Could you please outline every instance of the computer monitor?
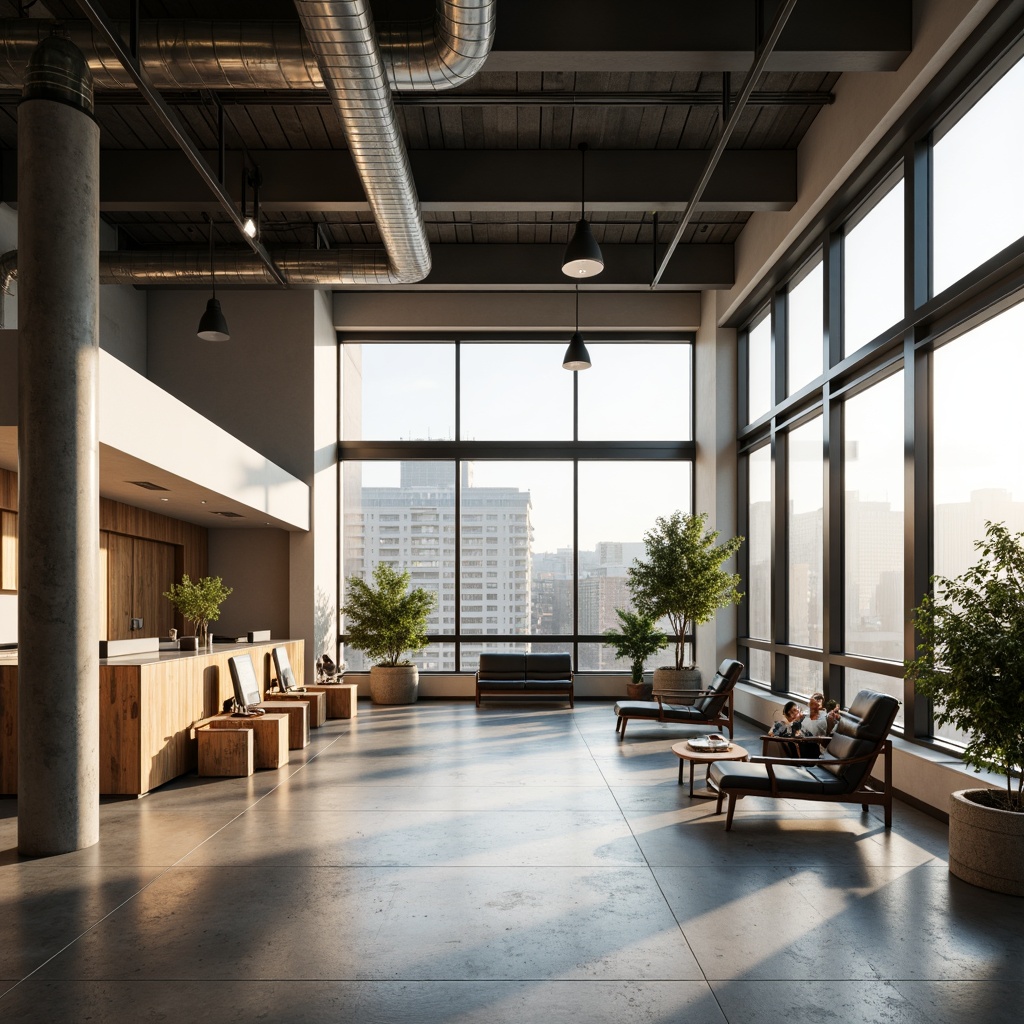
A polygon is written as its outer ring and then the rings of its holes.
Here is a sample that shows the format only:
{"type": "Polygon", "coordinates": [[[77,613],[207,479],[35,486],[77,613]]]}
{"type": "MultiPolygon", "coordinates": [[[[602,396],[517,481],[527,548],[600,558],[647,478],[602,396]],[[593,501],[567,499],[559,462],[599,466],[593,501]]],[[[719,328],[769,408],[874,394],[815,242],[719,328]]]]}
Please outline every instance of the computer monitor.
{"type": "Polygon", "coordinates": [[[282,647],[275,647],[272,652],[279,688],[283,691],[296,691],[300,689],[291,667],[286,648],[282,647]]]}
{"type": "Polygon", "coordinates": [[[228,660],[234,691],[236,703],[243,707],[261,703],[262,698],[251,654],[231,656],[228,660]]]}

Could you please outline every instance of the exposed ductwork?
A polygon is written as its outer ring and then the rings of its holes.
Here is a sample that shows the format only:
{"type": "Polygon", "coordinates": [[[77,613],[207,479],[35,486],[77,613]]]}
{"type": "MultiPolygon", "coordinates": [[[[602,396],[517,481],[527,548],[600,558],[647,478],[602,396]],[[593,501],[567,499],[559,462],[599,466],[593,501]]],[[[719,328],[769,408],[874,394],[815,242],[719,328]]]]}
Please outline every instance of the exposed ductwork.
{"type": "MultiPolygon", "coordinates": [[[[280,22],[228,27],[223,23],[175,23],[180,35],[161,34],[165,22],[152,23],[140,47],[141,58],[154,83],[166,87],[327,87],[340,118],[350,152],[385,247],[318,250],[279,250],[272,257],[290,285],[321,287],[349,284],[395,284],[420,282],[430,273],[430,253],[405,145],[396,121],[389,82],[400,78],[405,88],[438,89],[460,84],[482,67],[493,39],[495,0],[438,0],[434,21],[388,27],[388,61],[377,44],[368,0],[295,1],[301,27],[280,22]],[[184,33],[201,24],[206,34],[193,38],[184,33]]],[[[101,254],[101,284],[194,285],[210,283],[206,253],[170,250],[159,252],[117,252],[101,254]]],[[[218,253],[215,276],[220,284],[267,285],[275,284],[264,264],[248,250],[218,253]]],[[[87,23],[73,28],[72,37],[88,56],[99,87],[119,87],[127,76],[120,64],[110,65],[87,23]]],[[[10,23],[18,30],[5,40],[7,64],[0,61],[0,77],[13,65],[10,54],[33,49],[43,31],[21,21],[10,23]]],[[[17,252],[0,256],[0,278],[4,294],[17,272],[17,252]]]]}
{"type": "MultiPolygon", "coordinates": [[[[368,0],[295,0],[296,10],[342,124],[348,146],[389,260],[383,280],[375,268],[359,279],[368,283],[409,283],[421,281],[429,274],[431,264],[430,251],[406,148],[397,122],[388,80],[377,44],[368,0]]],[[[353,261],[353,274],[358,263],[353,261]]]]}
{"type": "MultiPolygon", "coordinates": [[[[325,88],[316,53],[295,21],[208,21],[163,19],[140,23],[138,59],[156,89],[262,89],[269,90],[325,88]]],[[[378,32],[381,59],[391,88],[401,91],[438,91],[464,84],[481,69],[494,41],[496,0],[435,0],[435,16],[420,21],[383,23],[378,32]]],[[[40,41],[52,33],[52,21],[26,18],[0,21],[0,87],[20,88],[30,56],[40,41]]],[[[63,33],[85,54],[97,89],[132,89],[133,81],[88,21],[68,21],[61,24],[63,33]]],[[[123,39],[128,37],[128,23],[118,24],[123,39]]]]}

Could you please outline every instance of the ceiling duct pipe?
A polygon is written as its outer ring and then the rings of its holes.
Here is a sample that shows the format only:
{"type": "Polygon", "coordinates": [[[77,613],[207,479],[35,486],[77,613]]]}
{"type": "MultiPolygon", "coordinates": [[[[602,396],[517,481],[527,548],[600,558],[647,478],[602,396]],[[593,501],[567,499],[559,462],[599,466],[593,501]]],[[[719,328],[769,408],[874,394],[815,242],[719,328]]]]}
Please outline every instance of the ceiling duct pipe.
{"type": "MultiPolygon", "coordinates": [[[[212,21],[165,19],[140,23],[139,60],[154,87],[160,90],[203,89],[311,90],[325,87],[316,56],[297,21],[212,21]]],[[[419,21],[384,23],[378,29],[380,54],[391,88],[402,91],[441,91],[464,84],[481,69],[491,49],[495,33],[496,0],[436,0],[434,17],[419,21]]],[[[28,61],[37,44],[52,33],[53,22],[46,19],[11,19],[0,21],[0,87],[20,88],[28,61]]],[[[61,30],[85,55],[97,90],[132,89],[135,84],[107,45],[97,36],[90,21],[61,21],[61,30]]],[[[128,22],[117,23],[122,38],[128,38],[128,22]]]]}
{"type": "Polygon", "coordinates": [[[414,283],[422,280],[430,273],[431,257],[419,203],[405,145],[397,122],[386,73],[377,44],[368,0],[295,0],[295,7],[340,120],[351,155],[389,260],[383,275],[375,264],[374,251],[348,250],[351,258],[359,252],[364,266],[357,283],[414,283]],[[368,256],[374,265],[365,265],[368,256]]]}

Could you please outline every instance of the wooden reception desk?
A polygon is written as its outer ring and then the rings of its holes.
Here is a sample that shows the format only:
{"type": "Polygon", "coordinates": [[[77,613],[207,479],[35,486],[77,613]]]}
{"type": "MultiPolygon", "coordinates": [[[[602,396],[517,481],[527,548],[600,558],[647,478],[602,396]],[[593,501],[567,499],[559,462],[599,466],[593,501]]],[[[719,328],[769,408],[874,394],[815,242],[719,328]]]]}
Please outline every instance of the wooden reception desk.
{"type": "MultiPolygon", "coordinates": [[[[274,677],[271,653],[274,647],[284,646],[300,686],[303,678],[304,644],[301,640],[246,644],[215,644],[212,653],[168,651],[100,660],[100,792],[105,795],[140,795],[198,766],[194,724],[221,711],[225,700],[233,695],[228,657],[241,653],[250,653],[264,693],[274,677]]],[[[0,795],[17,793],[17,660],[15,656],[0,658],[0,795]]]]}

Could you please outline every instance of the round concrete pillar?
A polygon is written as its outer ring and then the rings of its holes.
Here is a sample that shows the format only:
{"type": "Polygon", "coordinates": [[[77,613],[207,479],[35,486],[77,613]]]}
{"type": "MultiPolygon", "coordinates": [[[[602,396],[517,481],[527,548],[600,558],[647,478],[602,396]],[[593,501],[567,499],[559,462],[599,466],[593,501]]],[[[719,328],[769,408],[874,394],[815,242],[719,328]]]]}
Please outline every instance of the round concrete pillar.
{"type": "Polygon", "coordinates": [[[92,845],[99,840],[99,716],[98,615],[99,483],[98,479],[99,129],[92,117],[92,79],[80,50],[63,38],[50,37],[39,45],[28,67],[18,117],[19,418],[18,845],[20,853],[36,856],[68,852],[92,845]]]}

